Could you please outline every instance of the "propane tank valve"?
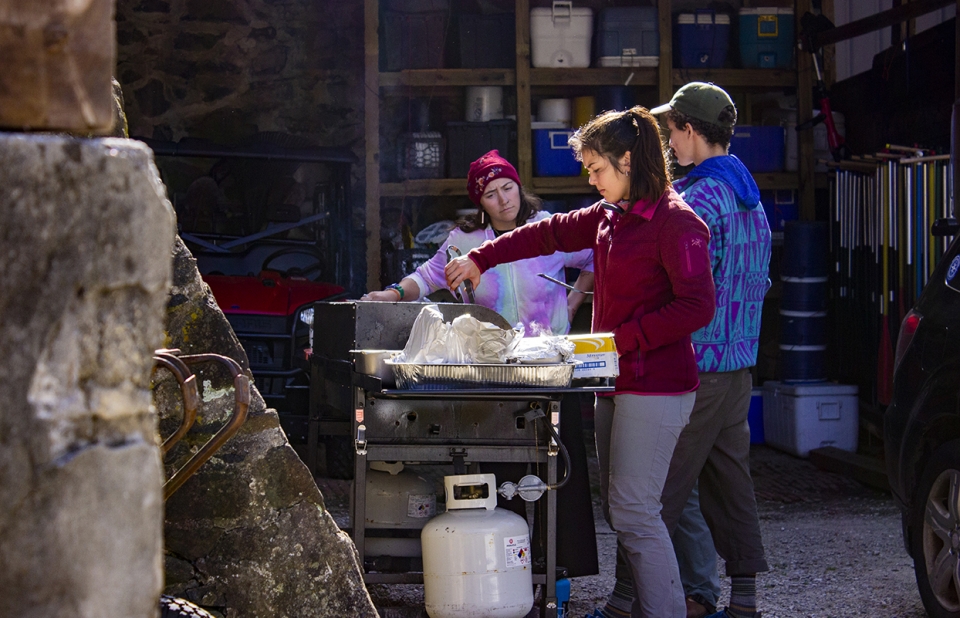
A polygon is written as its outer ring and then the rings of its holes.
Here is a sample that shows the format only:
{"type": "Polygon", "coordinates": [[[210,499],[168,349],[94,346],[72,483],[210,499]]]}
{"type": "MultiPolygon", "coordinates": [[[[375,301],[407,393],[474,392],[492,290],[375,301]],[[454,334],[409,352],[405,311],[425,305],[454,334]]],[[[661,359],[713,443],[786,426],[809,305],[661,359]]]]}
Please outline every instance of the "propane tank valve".
{"type": "Polygon", "coordinates": [[[526,475],[517,483],[508,481],[501,484],[497,491],[505,500],[512,500],[516,495],[525,501],[530,502],[538,500],[549,487],[540,478],[535,475],[526,475]]]}

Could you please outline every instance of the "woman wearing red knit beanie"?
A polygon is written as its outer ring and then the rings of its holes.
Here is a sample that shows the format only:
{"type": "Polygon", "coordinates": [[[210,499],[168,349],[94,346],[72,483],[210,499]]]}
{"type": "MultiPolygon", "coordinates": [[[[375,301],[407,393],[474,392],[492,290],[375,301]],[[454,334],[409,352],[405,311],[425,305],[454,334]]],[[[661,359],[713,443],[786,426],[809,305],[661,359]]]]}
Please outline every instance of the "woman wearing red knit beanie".
{"type": "MultiPolygon", "coordinates": [[[[541,199],[523,190],[516,169],[494,149],[471,162],[467,182],[468,196],[477,207],[476,213],[462,218],[435,255],[416,270],[385,290],[367,293],[360,300],[391,301],[417,301],[441,289],[448,289],[444,273],[447,246],[454,245],[464,253],[524,224],[548,218],[550,214],[541,210],[541,199]]],[[[582,270],[575,288],[588,292],[593,289],[593,251],[589,249],[572,253],[557,253],[494,268],[475,291],[476,303],[497,311],[511,324],[523,323],[527,336],[544,333],[566,334],[576,311],[585,298],[585,294],[572,292],[568,295],[561,287],[538,276],[540,272],[564,281],[566,267],[582,270]]]]}

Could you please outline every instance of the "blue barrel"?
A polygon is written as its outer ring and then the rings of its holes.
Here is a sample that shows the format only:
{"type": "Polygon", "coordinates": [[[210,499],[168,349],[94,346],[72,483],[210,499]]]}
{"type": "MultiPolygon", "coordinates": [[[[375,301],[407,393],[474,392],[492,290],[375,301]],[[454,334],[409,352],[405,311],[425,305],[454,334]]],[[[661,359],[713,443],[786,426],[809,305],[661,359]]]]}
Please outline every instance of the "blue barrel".
{"type": "Polygon", "coordinates": [[[825,360],[826,352],[826,345],[796,345],[780,344],[780,361],[782,381],[787,383],[808,382],[817,382],[826,380],[825,360]]]}
{"type": "Polygon", "coordinates": [[[828,276],[820,277],[781,277],[782,287],[781,292],[780,307],[785,310],[796,311],[825,311],[827,307],[827,296],[828,276]]]}
{"type": "Polygon", "coordinates": [[[818,346],[825,345],[827,341],[827,313],[823,311],[792,311],[781,308],[780,313],[780,343],[784,345],[797,346],[818,346]]]}
{"type": "Polygon", "coordinates": [[[828,227],[826,222],[814,221],[786,221],[784,227],[784,242],[783,256],[781,264],[781,276],[805,278],[829,276],[829,260],[828,227]]]}

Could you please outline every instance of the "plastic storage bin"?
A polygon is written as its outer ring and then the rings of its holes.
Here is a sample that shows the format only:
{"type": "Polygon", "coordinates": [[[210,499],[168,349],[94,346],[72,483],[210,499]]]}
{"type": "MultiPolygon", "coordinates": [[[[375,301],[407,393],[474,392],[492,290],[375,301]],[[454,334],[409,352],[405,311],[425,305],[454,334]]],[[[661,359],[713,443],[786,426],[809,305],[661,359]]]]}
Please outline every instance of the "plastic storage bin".
{"type": "Polygon", "coordinates": [[[470,163],[491,150],[496,149],[506,158],[511,161],[516,161],[515,121],[511,120],[496,120],[487,122],[447,122],[447,172],[449,178],[466,178],[468,175],[470,163]]]}
{"type": "Polygon", "coordinates": [[[567,142],[574,132],[560,123],[532,122],[533,135],[534,172],[536,176],[579,176],[581,171],[581,163],[576,160],[572,149],[567,142]]]}
{"type": "MultiPolygon", "coordinates": [[[[797,110],[792,108],[788,109],[778,109],[767,110],[763,112],[762,121],[763,125],[773,125],[778,124],[784,127],[786,131],[785,150],[785,171],[794,171],[798,170],[799,141],[796,129],[797,121],[797,110]]],[[[829,147],[825,123],[820,122],[813,127],[814,151],[815,171],[824,172],[829,171],[825,163],[819,163],[820,160],[831,160],[832,156],[829,147]]],[[[833,118],[835,126],[839,134],[845,137],[845,118],[842,113],[834,111],[833,118]]],[[[816,116],[820,113],[818,109],[814,109],[811,115],[816,116]]]]}
{"type": "Polygon", "coordinates": [[[675,29],[677,44],[679,68],[718,68],[724,66],[729,46],[730,24],[730,15],[718,14],[711,10],[699,10],[694,13],[678,13],[675,29]]]}
{"type": "Polygon", "coordinates": [[[761,7],[740,9],[739,14],[741,64],[746,68],[789,68],[793,63],[794,39],[794,14],[791,8],[761,7]]]}
{"type": "Polygon", "coordinates": [[[530,16],[532,65],[536,67],[554,68],[573,67],[585,68],[590,66],[590,54],[593,25],[593,11],[589,8],[573,7],[570,1],[555,0],[550,8],[531,8],[530,16]]]}
{"type": "Polygon", "coordinates": [[[596,65],[601,67],[612,66],[634,66],[653,67],[659,65],[659,45],[658,12],[656,7],[615,7],[601,9],[598,14],[594,42],[596,65]]]}
{"type": "Polygon", "coordinates": [[[812,385],[788,385],[774,381],[767,381],[763,387],[763,409],[764,437],[767,444],[801,457],[807,457],[812,449],[829,446],[852,452],[856,452],[858,441],[858,386],[827,383],[812,385]]]}
{"type": "Polygon", "coordinates": [[[796,220],[799,216],[797,194],[796,190],[761,190],[760,195],[762,204],[772,232],[782,232],[786,221],[796,220]]]}
{"type": "Polygon", "coordinates": [[[482,14],[474,14],[462,13],[458,19],[460,62],[461,68],[513,68],[516,62],[515,17],[512,13],[482,14]]]}
{"type": "Polygon", "coordinates": [[[443,68],[445,60],[445,47],[444,34],[447,28],[448,15],[447,11],[415,12],[387,11],[383,15],[383,65],[385,71],[397,71],[405,69],[420,69],[443,68]]]}
{"type": "Polygon", "coordinates": [[[782,171],[784,166],[784,152],[785,138],[784,129],[779,126],[756,126],[742,125],[735,127],[730,144],[730,153],[736,155],[752,173],[776,172],[782,171]]]}

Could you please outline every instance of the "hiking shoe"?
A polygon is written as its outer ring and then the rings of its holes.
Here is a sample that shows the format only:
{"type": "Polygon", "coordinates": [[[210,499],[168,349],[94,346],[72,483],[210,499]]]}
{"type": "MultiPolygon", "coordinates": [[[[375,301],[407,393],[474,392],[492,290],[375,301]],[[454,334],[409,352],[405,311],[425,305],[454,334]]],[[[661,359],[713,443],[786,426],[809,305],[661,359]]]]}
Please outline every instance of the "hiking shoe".
{"type": "Polygon", "coordinates": [[[717,608],[714,602],[712,602],[702,595],[698,593],[686,597],[688,612],[691,610],[690,600],[691,601],[705,609],[703,616],[705,617],[717,612],[717,608]]]}
{"type": "Polygon", "coordinates": [[[686,597],[685,601],[686,605],[686,618],[706,618],[710,612],[707,607],[691,597],[686,597]]]}

